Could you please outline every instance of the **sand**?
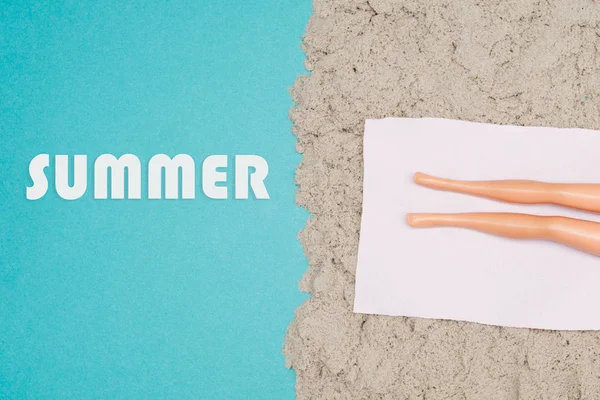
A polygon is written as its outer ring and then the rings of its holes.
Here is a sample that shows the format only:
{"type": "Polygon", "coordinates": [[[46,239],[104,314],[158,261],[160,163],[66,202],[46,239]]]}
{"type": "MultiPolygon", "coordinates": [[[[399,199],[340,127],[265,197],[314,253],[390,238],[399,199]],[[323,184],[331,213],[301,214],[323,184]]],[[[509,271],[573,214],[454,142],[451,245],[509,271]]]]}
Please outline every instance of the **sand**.
{"type": "Polygon", "coordinates": [[[299,287],[313,296],[297,309],[283,348],[289,366],[297,372],[297,399],[600,399],[600,333],[547,331],[496,327],[471,323],[353,314],[352,309],[362,193],[362,139],[364,119],[386,117],[441,117],[493,123],[600,129],[600,3],[589,0],[535,1],[469,1],[315,0],[313,13],[303,41],[310,75],[299,77],[291,92],[297,106],[291,110],[298,151],[304,156],[297,170],[297,202],[313,215],[299,236],[310,265],[299,287]]]}

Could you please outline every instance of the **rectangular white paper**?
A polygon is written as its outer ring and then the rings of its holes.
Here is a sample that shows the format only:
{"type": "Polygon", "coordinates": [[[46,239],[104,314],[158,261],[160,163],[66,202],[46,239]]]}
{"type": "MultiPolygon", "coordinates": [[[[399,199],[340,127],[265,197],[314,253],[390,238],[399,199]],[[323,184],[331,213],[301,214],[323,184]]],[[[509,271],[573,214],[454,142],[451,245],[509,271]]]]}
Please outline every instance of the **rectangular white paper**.
{"type": "Polygon", "coordinates": [[[600,258],[548,241],[507,239],[461,228],[410,228],[405,221],[406,212],[517,212],[544,215],[558,215],[600,221],[600,215],[549,205],[515,205],[462,194],[438,191],[418,186],[411,179],[417,171],[448,178],[469,180],[526,179],[554,182],[600,182],[600,131],[535,127],[503,126],[452,120],[387,118],[366,121],[364,141],[364,188],[354,312],[471,321],[495,325],[566,330],[600,330],[600,258]]]}

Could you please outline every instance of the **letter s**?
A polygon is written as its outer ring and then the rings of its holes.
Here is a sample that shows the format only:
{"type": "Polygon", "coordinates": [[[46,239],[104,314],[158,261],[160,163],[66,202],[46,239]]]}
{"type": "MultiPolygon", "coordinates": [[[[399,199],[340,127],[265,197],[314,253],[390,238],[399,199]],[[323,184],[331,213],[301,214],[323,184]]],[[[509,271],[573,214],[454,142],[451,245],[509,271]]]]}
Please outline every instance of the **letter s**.
{"type": "Polygon", "coordinates": [[[28,200],[37,200],[43,197],[46,193],[48,189],[48,181],[44,171],[45,168],[49,166],[49,154],[39,154],[32,159],[29,165],[29,173],[33,183],[32,187],[26,187],[26,196],[28,200]]]}

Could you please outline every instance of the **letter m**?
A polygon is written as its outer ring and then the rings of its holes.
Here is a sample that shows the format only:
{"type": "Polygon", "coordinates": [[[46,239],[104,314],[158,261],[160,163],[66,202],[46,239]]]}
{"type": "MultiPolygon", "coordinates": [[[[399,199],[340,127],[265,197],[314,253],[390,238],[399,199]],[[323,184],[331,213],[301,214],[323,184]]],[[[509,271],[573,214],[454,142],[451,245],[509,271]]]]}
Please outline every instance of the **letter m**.
{"type": "Polygon", "coordinates": [[[150,159],[148,169],[148,197],[151,199],[162,199],[162,170],[165,169],[165,199],[179,199],[179,172],[181,169],[182,181],[182,199],[195,199],[195,166],[193,158],[186,154],[180,154],[171,159],[170,157],[164,154],[157,154],[150,159]]]}
{"type": "Polygon", "coordinates": [[[141,199],[141,168],[139,158],[132,154],[124,154],[118,159],[111,154],[102,154],[96,160],[94,166],[94,197],[97,199],[108,199],[108,172],[110,167],[111,175],[111,199],[124,199],[125,187],[125,173],[127,169],[128,185],[128,199],[141,199]]]}

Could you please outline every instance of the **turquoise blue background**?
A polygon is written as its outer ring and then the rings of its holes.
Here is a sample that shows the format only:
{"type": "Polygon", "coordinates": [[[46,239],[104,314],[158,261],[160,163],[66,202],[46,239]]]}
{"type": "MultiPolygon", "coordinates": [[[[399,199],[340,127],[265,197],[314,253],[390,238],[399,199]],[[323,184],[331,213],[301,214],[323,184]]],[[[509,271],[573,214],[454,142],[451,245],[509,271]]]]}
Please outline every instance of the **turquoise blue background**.
{"type": "MultiPolygon", "coordinates": [[[[287,91],[304,66],[299,44],[311,10],[311,0],[243,0],[237,1],[152,1],[142,2],[28,1],[0,2],[0,398],[89,399],[121,398],[128,399],[285,399],[294,397],[295,372],[285,369],[281,351],[284,333],[296,307],[304,300],[296,285],[307,265],[296,236],[308,215],[294,205],[294,170],[301,157],[295,151],[287,111],[292,104],[287,91]],[[90,166],[98,154],[137,154],[144,165],[152,155],[188,153],[199,163],[210,154],[259,154],[267,160],[271,169],[266,184],[272,200],[209,200],[197,189],[197,200],[162,201],[140,200],[92,200],[91,177],[85,197],[71,202],[58,198],[53,187],[41,201],[26,201],[29,161],[37,154],[88,154],[90,166]]],[[[48,177],[53,183],[52,157],[48,177]]]]}

